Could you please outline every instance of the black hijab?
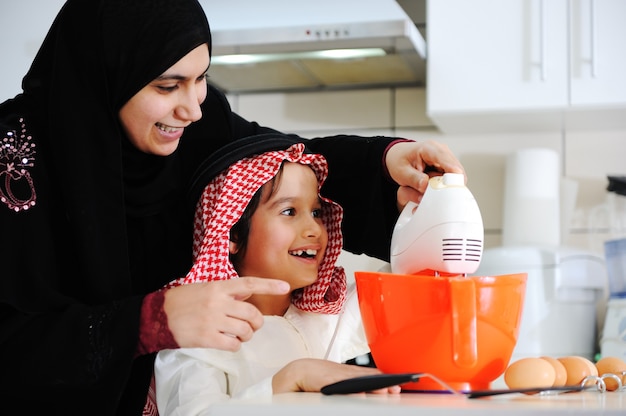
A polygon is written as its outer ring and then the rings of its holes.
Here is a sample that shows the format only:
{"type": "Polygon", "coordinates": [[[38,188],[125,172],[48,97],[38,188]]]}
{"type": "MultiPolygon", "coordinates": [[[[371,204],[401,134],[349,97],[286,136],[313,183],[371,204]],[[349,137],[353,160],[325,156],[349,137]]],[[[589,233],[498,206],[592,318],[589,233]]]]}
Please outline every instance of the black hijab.
{"type": "Polygon", "coordinates": [[[76,269],[84,275],[82,297],[89,302],[107,301],[130,292],[129,246],[127,221],[157,213],[177,186],[177,153],[166,157],[144,154],[132,146],[124,134],[118,119],[119,110],[133,95],[199,45],[211,42],[209,26],[201,6],[196,0],[67,0],[54,22],[23,82],[24,94],[34,102],[34,113],[40,115],[38,143],[48,155],[49,162],[69,225],[66,230],[79,252],[74,256],[76,269]]]}

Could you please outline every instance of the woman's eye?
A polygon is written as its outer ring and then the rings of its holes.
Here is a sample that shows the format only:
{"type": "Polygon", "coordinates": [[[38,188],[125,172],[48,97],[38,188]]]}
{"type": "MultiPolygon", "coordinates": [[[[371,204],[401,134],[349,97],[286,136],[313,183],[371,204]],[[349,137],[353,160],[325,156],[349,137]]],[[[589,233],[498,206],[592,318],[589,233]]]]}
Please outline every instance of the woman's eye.
{"type": "Polygon", "coordinates": [[[160,91],[168,93],[171,92],[175,91],[178,87],[177,85],[170,86],[162,85],[157,86],[157,87],[160,91]]]}

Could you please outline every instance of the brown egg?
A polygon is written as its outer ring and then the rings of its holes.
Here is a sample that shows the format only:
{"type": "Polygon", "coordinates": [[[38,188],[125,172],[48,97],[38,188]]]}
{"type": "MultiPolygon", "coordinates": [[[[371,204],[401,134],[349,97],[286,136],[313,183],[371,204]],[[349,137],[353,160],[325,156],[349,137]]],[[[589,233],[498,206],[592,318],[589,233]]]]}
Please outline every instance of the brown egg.
{"type": "Polygon", "coordinates": [[[577,385],[581,383],[584,378],[591,375],[595,376],[599,375],[597,369],[593,363],[587,358],[580,356],[564,356],[556,359],[561,362],[566,369],[567,375],[566,385],[577,385]]]}
{"type": "MultiPolygon", "coordinates": [[[[614,374],[621,378],[623,384],[626,380],[626,378],[621,374],[626,371],[626,362],[618,357],[606,356],[608,357],[603,357],[595,363],[599,376],[602,376],[607,373],[614,374]]],[[[608,391],[613,391],[620,387],[619,386],[617,380],[608,377],[604,379],[606,387],[608,391]]]]}
{"type": "Polygon", "coordinates": [[[553,384],[554,387],[558,387],[566,385],[567,377],[567,372],[564,366],[560,361],[555,358],[546,356],[539,357],[549,362],[553,366],[555,370],[555,380],[553,384]]]}
{"type": "Polygon", "coordinates": [[[555,368],[547,361],[539,358],[529,357],[520,359],[509,365],[504,374],[504,380],[507,386],[512,389],[523,388],[546,387],[551,387],[555,380],[555,368]]]}

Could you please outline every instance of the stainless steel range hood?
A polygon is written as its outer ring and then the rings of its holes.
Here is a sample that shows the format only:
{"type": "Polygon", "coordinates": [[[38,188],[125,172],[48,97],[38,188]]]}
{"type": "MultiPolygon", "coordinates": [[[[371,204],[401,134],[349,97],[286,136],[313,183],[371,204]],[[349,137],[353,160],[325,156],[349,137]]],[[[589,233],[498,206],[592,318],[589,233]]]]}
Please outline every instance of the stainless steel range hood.
{"type": "Polygon", "coordinates": [[[209,20],[213,37],[213,58],[209,73],[211,82],[230,93],[359,88],[390,86],[423,86],[425,82],[426,43],[414,23],[396,0],[290,0],[200,0],[209,20]],[[347,49],[353,51],[367,49],[373,55],[338,59],[322,56],[317,52],[332,50],[334,54],[347,49]],[[257,60],[234,64],[224,64],[219,61],[228,59],[241,61],[248,57],[257,60]]]}

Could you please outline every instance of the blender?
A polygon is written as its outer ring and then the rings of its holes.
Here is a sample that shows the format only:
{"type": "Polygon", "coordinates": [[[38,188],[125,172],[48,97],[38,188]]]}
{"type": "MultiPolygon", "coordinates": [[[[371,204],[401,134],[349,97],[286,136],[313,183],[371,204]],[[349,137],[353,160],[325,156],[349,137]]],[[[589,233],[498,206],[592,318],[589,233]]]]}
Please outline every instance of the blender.
{"type": "Polygon", "coordinates": [[[626,238],[623,233],[626,228],[626,194],[626,176],[608,176],[609,182],[607,190],[613,193],[613,211],[611,216],[613,225],[621,236],[604,242],[604,248],[609,290],[609,295],[602,337],[600,341],[601,356],[612,356],[626,359],[626,238]]]}
{"type": "Polygon", "coordinates": [[[602,338],[600,342],[601,356],[612,356],[626,359],[626,238],[619,239],[606,241],[604,245],[608,279],[609,285],[609,295],[602,338]]]}

